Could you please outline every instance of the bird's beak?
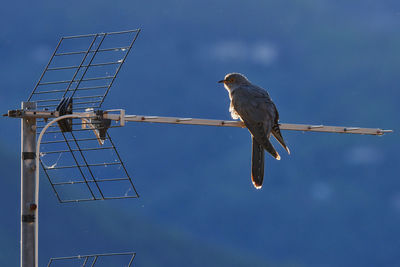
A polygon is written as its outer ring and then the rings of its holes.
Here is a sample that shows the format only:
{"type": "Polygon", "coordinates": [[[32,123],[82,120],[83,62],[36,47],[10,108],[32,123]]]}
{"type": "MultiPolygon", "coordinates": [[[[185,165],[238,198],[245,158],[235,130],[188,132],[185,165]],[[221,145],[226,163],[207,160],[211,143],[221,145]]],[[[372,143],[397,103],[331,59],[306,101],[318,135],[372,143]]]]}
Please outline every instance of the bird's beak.
{"type": "Polygon", "coordinates": [[[219,83],[225,83],[225,80],[221,80],[219,81],[217,82],[219,83]]]}

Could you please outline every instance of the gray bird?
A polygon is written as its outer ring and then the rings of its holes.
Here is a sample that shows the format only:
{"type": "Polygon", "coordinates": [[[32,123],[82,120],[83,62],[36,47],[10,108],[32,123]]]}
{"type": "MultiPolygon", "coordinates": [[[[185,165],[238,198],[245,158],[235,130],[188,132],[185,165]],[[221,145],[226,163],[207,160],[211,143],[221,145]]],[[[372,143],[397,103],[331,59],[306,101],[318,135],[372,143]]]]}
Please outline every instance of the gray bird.
{"type": "Polygon", "coordinates": [[[225,76],[224,80],[218,81],[223,84],[228,91],[231,102],[229,110],[233,119],[241,119],[252,135],[252,167],[251,174],[253,185],[259,190],[262,186],[264,175],[264,149],[268,151],[275,159],[280,160],[280,156],[269,140],[271,133],[287,152],[290,154],[290,150],[286,145],[280,131],[279,124],[279,115],[276,106],[272,101],[267,91],[262,88],[252,84],[244,75],[237,73],[230,73],[225,76]]]}

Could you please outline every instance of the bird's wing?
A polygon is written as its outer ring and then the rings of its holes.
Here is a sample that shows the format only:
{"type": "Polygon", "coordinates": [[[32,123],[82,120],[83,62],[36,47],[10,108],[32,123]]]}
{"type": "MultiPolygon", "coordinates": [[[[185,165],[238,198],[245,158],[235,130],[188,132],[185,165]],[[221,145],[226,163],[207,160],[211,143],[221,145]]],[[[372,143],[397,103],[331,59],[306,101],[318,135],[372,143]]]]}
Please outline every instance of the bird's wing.
{"type": "Polygon", "coordinates": [[[269,95],[267,91],[262,88],[255,85],[252,85],[252,90],[251,92],[254,98],[261,101],[265,101],[268,108],[267,108],[266,112],[268,112],[274,119],[272,126],[271,132],[274,137],[288,153],[290,155],[290,151],[284,140],[282,135],[280,131],[279,122],[279,114],[277,109],[275,105],[269,95]]]}
{"type": "Polygon", "coordinates": [[[271,122],[275,120],[276,110],[274,105],[268,94],[265,90],[256,90],[246,87],[242,87],[232,92],[231,98],[232,96],[232,105],[235,110],[241,117],[244,116],[250,121],[258,122],[262,122],[266,120],[271,121],[271,122]]]}
{"type": "Polygon", "coordinates": [[[267,92],[263,90],[254,90],[244,87],[236,90],[232,95],[232,103],[234,108],[241,118],[246,126],[257,141],[260,144],[276,159],[280,159],[280,157],[269,140],[270,135],[275,119],[275,112],[273,104],[267,92]]]}
{"type": "Polygon", "coordinates": [[[274,107],[276,116],[275,115],[275,120],[273,126],[272,125],[272,130],[271,132],[274,137],[282,146],[288,153],[289,154],[290,154],[290,150],[289,149],[285,143],[285,142],[281,134],[279,124],[279,114],[276,107],[274,103],[272,103],[274,107]]]}

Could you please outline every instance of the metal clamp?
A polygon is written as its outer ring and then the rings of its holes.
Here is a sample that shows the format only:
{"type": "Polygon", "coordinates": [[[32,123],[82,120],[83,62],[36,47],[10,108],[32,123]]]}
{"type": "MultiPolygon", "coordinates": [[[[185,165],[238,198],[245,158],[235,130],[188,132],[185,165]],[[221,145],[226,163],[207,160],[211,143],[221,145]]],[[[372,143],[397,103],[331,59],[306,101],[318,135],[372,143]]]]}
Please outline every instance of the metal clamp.
{"type": "MultiPolygon", "coordinates": [[[[63,98],[58,105],[56,109],[56,111],[58,111],[60,116],[62,116],[68,114],[72,114],[72,101],[73,101],[72,97],[66,97],[68,98],[63,98]]],[[[72,130],[72,118],[68,118],[70,119],[65,119],[58,121],[58,124],[62,132],[71,132],[72,130]]]]}
{"type": "Polygon", "coordinates": [[[31,214],[26,214],[28,215],[22,215],[22,219],[21,217],[22,222],[29,223],[31,223],[35,222],[35,215],[31,214]]]}
{"type": "MultiPolygon", "coordinates": [[[[104,115],[106,118],[108,114],[109,115],[110,112],[119,112],[118,117],[120,119],[118,119],[120,126],[125,126],[125,110],[123,109],[112,109],[104,111],[104,115]]],[[[116,113],[115,115],[117,115],[116,113]]]]}
{"type": "Polygon", "coordinates": [[[25,160],[31,159],[35,159],[36,155],[35,152],[22,152],[22,159],[25,160]]]}

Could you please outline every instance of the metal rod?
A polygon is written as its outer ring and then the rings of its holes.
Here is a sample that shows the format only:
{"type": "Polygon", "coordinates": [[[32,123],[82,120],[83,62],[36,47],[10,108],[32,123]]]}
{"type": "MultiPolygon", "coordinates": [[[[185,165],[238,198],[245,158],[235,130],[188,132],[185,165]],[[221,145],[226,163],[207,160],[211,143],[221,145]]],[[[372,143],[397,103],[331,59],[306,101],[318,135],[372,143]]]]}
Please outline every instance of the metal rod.
{"type": "MultiPolygon", "coordinates": [[[[36,139],[36,118],[25,118],[27,117],[21,119],[21,224],[20,267],[38,267],[38,246],[37,238],[38,212],[37,202],[35,199],[36,191],[38,190],[37,183],[38,176],[35,175],[35,169],[39,169],[38,165],[35,163],[36,139]]],[[[30,102],[22,102],[22,109],[36,109],[36,103],[30,102]]]]}
{"type": "MultiPolygon", "coordinates": [[[[81,151],[93,151],[102,150],[113,149],[113,147],[94,147],[92,148],[84,148],[68,150],[64,150],[50,151],[46,152],[46,154],[52,154],[67,153],[71,151],[76,151],[74,152],[81,151]]],[[[74,140],[77,141],[79,140],[74,140]]],[[[65,140],[64,141],[65,143],[65,140]]]]}
{"type": "MultiPolygon", "coordinates": [[[[201,125],[209,126],[232,127],[236,127],[245,128],[244,122],[238,121],[220,120],[210,119],[183,118],[175,117],[150,116],[136,115],[122,115],[124,110],[111,110],[109,111],[105,110],[103,118],[121,122],[125,121],[138,122],[163,123],[174,124],[201,125]],[[120,113],[108,113],[112,111],[120,111],[120,113]]],[[[393,132],[393,130],[385,130],[377,128],[365,128],[355,127],[333,126],[315,125],[303,124],[297,124],[281,123],[279,127],[283,130],[287,130],[309,132],[321,132],[344,133],[358,134],[377,135],[382,135],[385,133],[393,132]]],[[[58,113],[51,111],[24,111],[24,116],[40,118],[43,117],[48,118],[53,117],[57,117],[58,113]]],[[[74,112],[73,114],[80,117],[91,118],[95,118],[96,114],[93,112],[74,112]]],[[[88,129],[78,129],[74,131],[78,131],[86,130],[88,129]]],[[[9,114],[14,114],[15,111],[9,111],[9,114]]],[[[58,131],[51,131],[51,133],[60,132],[58,131]]],[[[119,126],[110,126],[114,128],[119,126]]]]}
{"type": "Polygon", "coordinates": [[[84,262],[82,266],[85,266],[89,258],[87,257],[86,256],[84,262]]]}
{"type": "Polygon", "coordinates": [[[98,200],[110,200],[123,199],[134,198],[138,198],[138,196],[134,195],[132,196],[123,196],[113,197],[95,198],[77,199],[71,199],[61,200],[60,203],[70,203],[75,202],[73,203],[80,202],[84,202],[98,200]]]}
{"type": "MultiPolygon", "coordinates": [[[[93,129],[89,128],[86,128],[82,129],[75,129],[72,131],[77,132],[93,131],[93,129]]],[[[62,133],[63,132],[59,129],[59,130],[48,131],[44,134],[62,133]]],[[[116,128],[121,127],[117,125],[113,125],[108,128],[116,128]]]]}
{"type": "Polygon", "coordinates": [[[131,259],[130,260],[129,265],[128,263],[128,267],[130,267],[131,266],[135,256],[135,254],[133,254],[131,259]]]}
{"type": "MultiPolygon", "coordinates": [[[[124,51],[129,48],[129,46],[125,46],[123,47],[115,47],[111,48],[99,49],[98,52],[115,51],[124,51]]],[[[58,53],[53,56],[62,56],[69,55],[84,54],[89,52],[87,51],[71,51],[73,52],[68,52],[58,53]]],[[[96,51],[94,50],[90,50],[89,53],[93,53],[96,51]]]]}
{"type": "MultiPolygon", "coordinates": [[[[80,123],[76,123],[74,122],[70,124],[74,126],[77,125],[82,126],[86,125],[84,126],[89,125],[101,125],[101,122],[94,122],[94,121],[91,123],[82,122],[80,123]]],[[[37,129],[43,128],[44,126],[44,124],[40,125],[39,126],[38,124],[37,129]]],[[[56,128],[58,127],[57,125],[53,125],[49,128],[56,128]]]]}
{"type": "Polygon", "coordinates": [[[121,252],[117,253],[111,253],[93,254],[85,255],[73,256],[59,257],[55,258],[51,258],[50,261],[63,260],[70,259],[74,259],[88,257],[93,257],[98,256],[102,257],[113,256],[119,256],[130,255],[134,255],[137,253],[133,252],[121,252]]]}
{"type": "MultiPolygon", "coordinates": [[[[84,81],[89,81],[100,80],[111,79],[115,77],[113,76],[102,76],[104,77],[88,78],[80,80],[65,80],[61,81],[47,82],[40,83],[39,85],[46,85],[57,84],[68,83],[72,83],[70,82],[76,83],[84,81]]],[[[74,88],[73,90],[75,90],[74,88]]],[[[71,91],[70,89],[69,91],[71,91]]]]}
{"type": "MultiPolygon", "coordinates": [[[[65,141],[66,140],[56,140],[54,141],[45,141],[41,143],[43,144],[47,144],[60,143],[64,143],[65,141]]],[[[79,142],[88,141],[96,141],[99,139],[95,138],[83,138],[79,139],[77,139],[75,140],[79,142]]],[[[66,141],[69,142],[75,141],[71,139],[67,139],[66,141]]],[[[105,140],[109,139],[107,138],[107,136],[105,140]]]]}
{"type": "MultiPolygon", "coordinates": [[[[122,31],[112,32],[106,33],[109,35],[120,34],[135,32],[140,31],[140,29],[136,29],[132,30],[128,30],[122,31]]],[[[95,35],[97,34],[84,34],[86,35],[82,35],[68,36],[62,38],[64,39],[71,39],[75,38],[90,37],[95,35]]],[[[105,33],[99,33],[96,35],[102,35],[107,34],[105,33]]]]}
{"type": "Polygon", "coordinates": [[[125,178],[116,178],[100,179],[96,180],[78,181],[73,181],[63,182],[53,183],[54,186],[67,185],[82,184],[88,182],[93,182],[91,183],[98,182],[106,182],[123,181],[127,181],[130,179],[127,177],[125,178]]]}
{"type": "MultiPolygon", "coordinates": [[[[95,95],[91,96],[85,96],[77,97],[73,97],[73,100],[82,99],[99,98],[103,97],[101,96],[103,95],[95,95]]],[[[47,99],[45,100],[39,100],[35,101],[36,103],[53,102],[60,102],[61,99],[47,99]]]]}
{"type": "MultiPolygon", "coordinates": [[[[204,119],[186,118],[170,117],[152,116],[134,115],[126,115],[124,117],[125,121],[140,122],[162,123],[175,124],[202,125],[212,126],[231,127],[237,127],[244,128],[245,126],[243,122],[239,121],[230,121],[222,120],[204,119]]],[[[382,135],[385,133],[392,132],[392,130],[384,130],[376,128],[367,128],[351,127],[333,126],[315,125],[280,123],[280,130],[286,130],[310,132],[321,132],[344,133],[359,134],[378,135],[382,135]]],[[[121,119],[119,114],[105,114],[105,118],[106,118],[118,121],[121,119]]]]}
{"type": "MultiPolygon", "coordinates": [[[[75,105],[91,104],[100,103],[101,100],[96,100],[98,101],[89,101],[79,102],[75,102],[74,105],[75,105]]],[[[44,105],[38,105],[39,108],[45,108],[56,107],[59,105],[57,104],[46,104],[44,105]]],[[[86,106],[85,108],[87,108],[86,106]]]]}
{"type": "Polygon", "coordinates": [[[47,70],[49,71],[60,70],[74,69],[79,68],[84,68],[100,66],[113,65],[119,64],[123,61],[117,60],[119,61],[110,62],[98,63],[87,65],[80,65],[82,66],[77,65],[73,66],[57,67],[48,68],[47,70]]]}
{"type": "Polygon", "coordinates": [[[97,254],[94,258],[94,259],[91,266],[92,267],[94,266],[98,258],[98,256],[97,254]]]}
{"type": "Polygon", "coordinates": [[[51,167],[44,168],[47,170],[56,170],[60,169],[75,168],[93,167],[105,166],[112,165],[121,165],[121,163],[119,162],[106,162],[104,163],[97,163],[91,164],[79,165],[81,164],[74,165],[70,165],[55,167],[49,168],[51,167]]]}
{"type": "Polygon", "coordinates": [[[119,31],[113,32],[109,32],[108,35],[112,35],[123,34],[135,32],[139,32],[142,30],[139,28],[137,29],[131,30],[119,31]]]}
{"type": "MultiPolygon", "coordinates": [[[[76,89],[76,91],[91,90],[98,89],[102,89],[110,87],[108,86],[110,85],[107,85],[103,86],[97,86],[87,87],[83,87],[76,89]]],[[[53,93],[64,92],[67,90],[63,89],[58,89],[56,90],[43,91],[35,92],[32,94],[42,94],[53,93]]],[[[74,89],[69,89],[66,91],[74,91],[74,89]]]]}
{"type": "Polygon", "coordinates": [[[81,38],[90,37],[97,35],[100,35],[98,34],[86,34],[82,35],[68,36],[66,36],[63,37],[61,38],[66,40],[69,39],[81,38]]]}

